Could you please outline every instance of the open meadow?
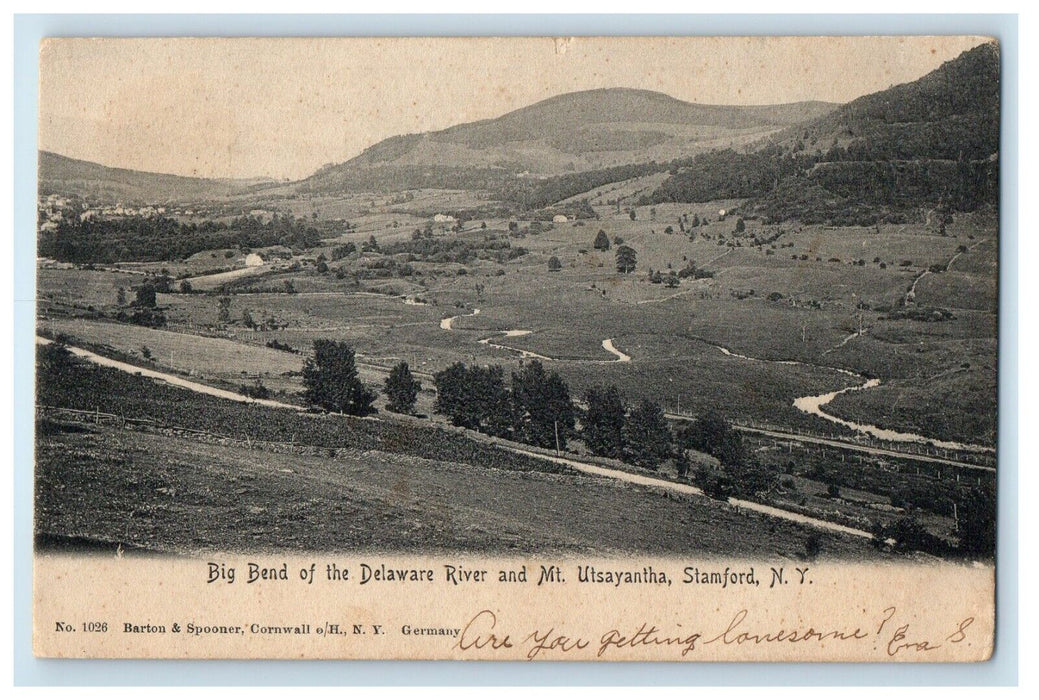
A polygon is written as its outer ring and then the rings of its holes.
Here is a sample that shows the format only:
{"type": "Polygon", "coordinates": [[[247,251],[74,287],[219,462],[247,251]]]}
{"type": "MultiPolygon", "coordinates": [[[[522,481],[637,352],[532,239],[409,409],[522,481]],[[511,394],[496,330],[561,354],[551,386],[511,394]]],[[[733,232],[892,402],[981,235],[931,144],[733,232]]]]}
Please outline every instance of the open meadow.
{"type": "MultiPolygon", "coordinates": [[[[565,377],[578,394],[596,383],[616,383],[630,399],[652,398],[672,409],[698,412],[713,408],[731,417],[840,433],[845,429],[794,409],[794,398],[860,385],[862,376],[880,379],[879,388],[842,394],[832,404],[840,417],[940,439],[994,445],[995,327],[994,224],[976,216],[950,226],[944,236],[924,224],[851,227],[776,225],[738,217],[738,202],[727,200],[699,205],[664,204],[616,212],[613,207],[595,207],[600,218],[539,226],[527,221],[470,221],[461,235],[437,229],[427,247],[410,246],[415,236],[388,220],[345,236],[359,245],[373,236],[380,247],[316,266],[315,251],[282,263],[188,293],[158,294],[171,334],[134,328],[67,320],[116,309],[117,288],[131,286],[137,277],[113,271],[40,270],[41,326],[134,354],[147,345],[157,365],[226,382],[258,378],[276,391],[292,391],[303,356],[265,348],[272,341],[306,354],[315,338],[349,341],[363,364],[385,368],[402,359],[427,376],[457,361],[518,367],[525,357],[536,357],[565,377]],[[615,251],[626,244],[637,252],[637,269],[625,275],[616,270],[615,251]],[[689,267],[709,274],[666,281],[669,274],[689,267]],[[593,244],[599,229],[610,238],[610,250],[596,250],[593,244]],[[183,334],[213,335],[189,351],[183,334]],[[678,231],[693,216],[710,223],[678,231]],[[221,296],[230,300],[223,319],[218,316],[221,296]],[[463,241],[470,252],[459,255],[453,241],[463,241]],[[607,339],[630,363],[603,347],[607,339]],[[665,282],[650,280],[650,271],[662,273],[665,282]],[[559,270],[549,271],[549,260],[558,258],[559,270]],[[500,251],[525,252],[506,258],[500,251]]],[[[378,222],[367,203],[362,221],[378,222]]]]}

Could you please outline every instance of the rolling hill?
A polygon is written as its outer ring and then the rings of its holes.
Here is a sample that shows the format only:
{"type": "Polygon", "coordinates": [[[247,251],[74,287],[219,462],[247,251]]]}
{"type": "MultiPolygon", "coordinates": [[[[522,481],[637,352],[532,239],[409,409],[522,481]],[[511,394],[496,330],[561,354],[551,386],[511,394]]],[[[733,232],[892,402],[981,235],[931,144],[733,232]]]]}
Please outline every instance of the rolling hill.
{"type": "Polygon", "coordinates": [[[898,209],[939,205],[955,210],[969,210],[998,201],[999,104],[999,48],[994,42],[969,50],[916,81],[861,97],[807,123],[792,126],[764,139],[742,153],[727,149],[693,158],[646,199],[653,202],[677,201],[690,202],[726,198],[753,198],[769,219],[797,218],[838,223],[870,223],[877,215],[876,208],[898,209]]]}
{"type": "Polygon", "coordinates": [[[411,170],[435,170],[445,177],[458,176],[458,170],[469,171],[470,177],[483,170],[485,178],[494,172],[543,176],[655,161],[664,162],[721,147],[739,147],[830,112],[837,106],[819,101],[765,106],[719,106],[688,103],[658,92],[620,88],[576,92],[557,96],[493,119],[458,125],[436,132],[396,136],[377,143],[349,162],[324,167],[301,184],[309,191],[326,191],[357,186],[391,171],[407,178],[411,170]]]}
{"type": "Polygon", "coordinates": [[[998,45],[989,42],[966,52],[917,80],[858,98],[800,128],[786,130],[783,143],[796,145],[797,140],[806,141],[805,151],[824,153],[835,146],[869,159],[917,159],[922,158],[984,160],[999,151],[999,118],[1000,62],[998,45]]]}
{"type": "Polygon", "coordinates": [[[175,202],[193,202],[223,198],[242,193],[253,187],[271,181],[260,179],[239,180],[195,178],[110,167],[40,150],[38,166],[38,191],[41,196],[52,194],[83,197],[99,203],[160,204],[175,202]]]}

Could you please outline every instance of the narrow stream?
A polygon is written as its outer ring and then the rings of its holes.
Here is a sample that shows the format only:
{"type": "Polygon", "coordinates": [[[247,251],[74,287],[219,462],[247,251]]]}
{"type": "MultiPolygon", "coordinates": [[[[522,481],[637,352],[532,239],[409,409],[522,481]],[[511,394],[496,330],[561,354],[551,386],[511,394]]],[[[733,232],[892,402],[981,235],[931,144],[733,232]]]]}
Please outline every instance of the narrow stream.
{"type": "Polygon", "coordinates": [[[847,420],[826,412],[823,408],[841,394],[875,388],[881,385],[881,380],[874,378],[868,379],[862,375],[845,369],[789,360],[777,361],[751,357],[732,352],[723,346],[710,345],[727,356],[755,362],[791,365],[797,365],[816,370],[834,371],[863,380],[863,384],[817,395],[812,395],[796,398],[793,403],[794,407],[803,412],[867,435],[886,441],[927,444],[944,449],[978,452],[994,452],[994,448],[966,443],[940,440],[917,434],[897,431],[883,428],[870,424],[859,423],[847,420]]]}

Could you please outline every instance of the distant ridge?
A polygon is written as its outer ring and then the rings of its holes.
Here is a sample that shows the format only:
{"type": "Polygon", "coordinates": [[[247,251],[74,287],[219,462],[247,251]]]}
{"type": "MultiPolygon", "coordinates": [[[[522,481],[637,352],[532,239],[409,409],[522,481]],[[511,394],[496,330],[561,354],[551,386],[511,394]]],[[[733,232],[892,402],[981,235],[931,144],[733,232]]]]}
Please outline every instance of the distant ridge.
{"type": "Polygon", "coordinates": [[[796,124],[811,120],[836,109],[836,104],[811,102],[764,106],[723,106],[688,103],[658,92],[625,88],[608,88],[561,94],[495,118],[453,126],[437,132],[396,136],[378,142],[348,162],[325,166],[305,181],[309,189],[320,190],[348,184],[361,169],[395,167],[482,168],[550,175],[656,160],[662,162],[725,146],[742,146],[796,124]]]}
{"type": "Polygon", "coordinates": [[[263,179],[213,179],[181,176],[110,167],[41,150],[38,155],[38,190],[40,195],[58,194],[79,196],[102,202],[137,204],[158,204],[204,200],[231,196],[270,181],[263,179]]]}
{"type": "Polygon", "coordinates": [[[987,43],[965,52],[917,80],[859,98],[811,121],[788,127],[741,152],[723,150],[696,157],[660,185],[646,202],[696,202],[724,198],[748,198],[756,200],[759,211],[772,221],[795,218],[807,223],[871,224],[880,219],[900,220],[906,210],[916,207],[940,208],[950,211],[972,211],[982,206],[998,204],[1000,58],[997,44],[987,43]]]}

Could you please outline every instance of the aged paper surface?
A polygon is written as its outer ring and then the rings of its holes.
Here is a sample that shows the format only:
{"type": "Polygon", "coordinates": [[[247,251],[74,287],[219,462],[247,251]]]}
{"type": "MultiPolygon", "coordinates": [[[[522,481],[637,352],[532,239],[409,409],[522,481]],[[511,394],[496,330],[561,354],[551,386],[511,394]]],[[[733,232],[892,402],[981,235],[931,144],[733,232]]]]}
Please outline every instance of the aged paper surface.
{"type": "Polygon", "coordinates": [[[940,37],[373,39],[49,39],[41,45],[35,505],[34,652],[47,657],[939,662],[983,662],[992,654],[994,634],[999,196],[999,47],[988,38],[940,37]]]}

